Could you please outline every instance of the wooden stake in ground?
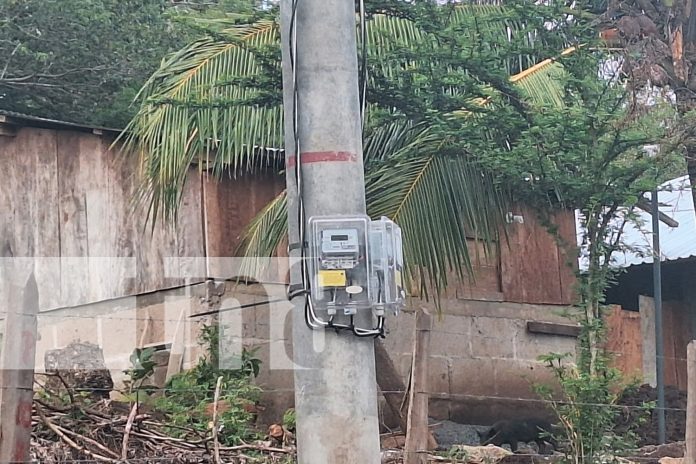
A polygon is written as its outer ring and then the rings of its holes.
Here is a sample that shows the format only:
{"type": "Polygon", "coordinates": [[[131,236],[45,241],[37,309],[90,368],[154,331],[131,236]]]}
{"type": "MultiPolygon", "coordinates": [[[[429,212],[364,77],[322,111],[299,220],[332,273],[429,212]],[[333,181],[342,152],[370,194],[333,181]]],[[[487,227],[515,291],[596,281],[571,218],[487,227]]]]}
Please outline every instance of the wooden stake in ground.
{"type": "Polygon", "coordinates": [[[33,272],[26,283],[23,293],[23,303],[20,309],[16,303],[18,298],[9,298],[9,305],[5,322],[5,333],[0,361],[0,463],[21,463],[30,461],[30,448],[33,384],[37,327],[37,317],[39,297],[37,284],[33,272]]]}
{"type": "Polygon", "coordinates": [[[427,460],[428,439],[429,435],[428,422],[429,381],[428,383],[429,372],[428,366],[429,356],[430,334],[432,324],[432,317],[424,310],[416,311],[415,336],[412,363],[412,375],[407,423],[404,464],[425,464],[427,460]]]}
{"type": "Polygon", "coordinates": [[[687,347],[687,398],[686,421],[686,432],[685,443],[686,451],[684,464],[696,464],[696,341],[692,340],[687,347]]]}

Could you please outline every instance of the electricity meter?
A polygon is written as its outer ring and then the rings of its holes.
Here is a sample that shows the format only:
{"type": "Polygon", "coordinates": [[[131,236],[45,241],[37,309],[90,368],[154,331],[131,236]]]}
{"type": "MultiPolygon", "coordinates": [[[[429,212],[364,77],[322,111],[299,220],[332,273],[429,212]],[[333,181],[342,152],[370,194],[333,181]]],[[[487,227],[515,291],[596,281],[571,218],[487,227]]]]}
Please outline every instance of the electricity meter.
{"type": "Polygon", "coordinates": [[[370,223],[370,239],[371,275],[373,306],[376,315],[380,316],[384,314],[384,309],[391,309],[397,312],[405,304],[405,292],[403,280],[403,258],[401,236],[401,230],[397,224],[385,217],[370,223]]]}
{"type": "Polygon", "coordinates": [[[342,309],[344,315],[353,315],[360,309],[371,307],[371,289],[369,284],[370,266],[368,240],[369,218],[365,216],[327,216],[309,218],[310,235],[309,240],[310,251],[309,267],[312,283],[311,289],[313,302],[318,309],[326,309],[329,315],[335,315],[338,309],[342,309]]]}

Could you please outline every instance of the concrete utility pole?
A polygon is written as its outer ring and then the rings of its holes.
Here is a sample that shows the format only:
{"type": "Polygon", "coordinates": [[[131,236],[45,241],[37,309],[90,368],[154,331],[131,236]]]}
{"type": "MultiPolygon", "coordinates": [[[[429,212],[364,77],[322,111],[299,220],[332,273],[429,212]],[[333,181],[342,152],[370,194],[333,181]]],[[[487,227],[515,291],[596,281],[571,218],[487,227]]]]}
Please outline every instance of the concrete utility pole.
{"type": "Polygon", "coordinates": [[[18,312],[18,298],[9,298],[9,309],[6,316],[4,337],[0,362],[0,463],[24,463],[30,461],[30,449],[34,370],[37,326],[38,298],[37,284],[32,272],[23,290],[23,305],[18,312]]]}
{"type": "MultiPolygon", "coordinates": [[[[300,144],[303,196],[306,219],[316,215],[365,214],[365,204],[354,2],[342,0],[281,0],[281,32],[283,52],[283,70],[289,237],[290,244],[299,244],[298,203],[297,188],[294,172],[296,158],[293,125],[293,71],[291,59],[291,24],[294,4],[296,13],[294,32],[296,43],[294,60],[298,103],[298,133],[300,144]]],[[[304,297],[296,297],[293,315],[293,347],[295,368],[295,396],[297,420],[298,462],[302,464],[375,464],[380,462],[380,453],[375,372],[374,340],[326,330],[322,351],[315,350],[313,341],[316,333],[307,327],[304,320],[304,297]]],[[[300,256],[299,250],[291,247],[291,284],[301,282],[300,269],[295,260],[300,256]]],[[[373,326],[371,311],[361,311],[356,318],[356,325],[368,328],[373,326]]]]}

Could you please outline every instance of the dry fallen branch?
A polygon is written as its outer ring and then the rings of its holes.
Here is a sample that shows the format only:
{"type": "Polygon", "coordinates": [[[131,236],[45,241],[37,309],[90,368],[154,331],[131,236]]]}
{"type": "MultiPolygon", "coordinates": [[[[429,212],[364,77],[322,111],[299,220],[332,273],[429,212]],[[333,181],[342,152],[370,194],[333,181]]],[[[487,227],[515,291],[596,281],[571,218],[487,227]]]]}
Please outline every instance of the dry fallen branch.
{"type": "Polygon", "coordinates": [[[88,406],[75,396],[76,404],[60,404],[52,398],[35,400],[32,441],[32,460],[46,464],[68,464],[78,460],[112,463],[128,462],[129,457],[137,455],[139,464],[158,464],[165,461],[174,464],[214,463],[262,463],[267,464],[284,462],[294,451],[294,447],[268,442],[241,443],[237,446],[223,446],[219,424],[222,407],[221,390],[217,394],[218,406],[213,414],[215,437],[210,433],[190,427],[168,424],[166,420],[155,418],[153,414],[137,414],[137,407],[113,401],[104,400],[88,406]],[[257,452],[259,456],[248,456],[249,452],[257,452]],[[217,450],[210,444],[217,440],[217,450]]]}
{"type": "Polygon", "coordinates": [[[113,451],[98,442],[97,441],[78,433],[60,426],[53,424],[64,433],[73,437],[78,438],[95,446],[107,454],[111,455],[114,459],[119,459],[119,455],[113,451]]]}
{"type": "Polygon", "coordinates": [[[40,407],[37,407],[36,410],[43,423],[57,435],[66,443],[74,449],[91,457],[97,460],[105,462],[110,462],[114,463],[119,461],[101,455],[91,451],[82,446],[79,445],[71,439],[58,427],[47,418],[40,407]]]}
{"type": "Polygon", "coordinates": [[[277,453],[284,453],[284,454],[292,452],[292,449],[278,448],[261,445],[248,444],[239,445],[230,447],[221,447],[220,449],[223,451],[233,451],[250,450],[263,451],[277,453]]]}
{"type": "Polygon", "coordinates": [[[129,414],[126,424],[124,434],[121,451],[121,459],[125,461],[128,457],[128,444],[129,438],[135,417],[138,409],[138,405],[137,400],[133,405],[129,414]]]}

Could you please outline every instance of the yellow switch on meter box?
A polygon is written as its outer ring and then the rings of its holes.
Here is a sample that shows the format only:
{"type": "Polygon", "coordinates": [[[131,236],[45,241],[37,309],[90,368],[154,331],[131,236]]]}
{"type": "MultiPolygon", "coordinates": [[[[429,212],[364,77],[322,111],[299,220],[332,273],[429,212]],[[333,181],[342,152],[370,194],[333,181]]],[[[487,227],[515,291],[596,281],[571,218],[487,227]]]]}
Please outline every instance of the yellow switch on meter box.
{"type": "Polygon", "coordinates": [[[344,287],[346,284],[346,275],[345,270],[320,270],[318,276],[318,282],[320,287],[344,287]]]}

